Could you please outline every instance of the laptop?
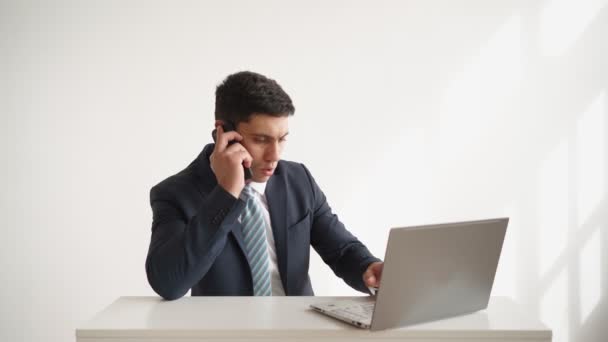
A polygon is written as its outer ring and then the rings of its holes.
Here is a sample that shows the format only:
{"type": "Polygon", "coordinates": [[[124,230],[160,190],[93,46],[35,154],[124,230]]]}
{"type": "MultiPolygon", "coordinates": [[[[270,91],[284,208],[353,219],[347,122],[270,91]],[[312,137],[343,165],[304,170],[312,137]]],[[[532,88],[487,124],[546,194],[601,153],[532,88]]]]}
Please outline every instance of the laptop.
{"type": "Polygon", "coordinates": [[[454,316],[473,312],[487,308],[494,279],[508,223],[508,217],[484,220],[395,228],[390,230],[380,288],[375,295],[315,304],[310,305],[314,310],[361,328],[376,330],[400,327],[454,316]]]}

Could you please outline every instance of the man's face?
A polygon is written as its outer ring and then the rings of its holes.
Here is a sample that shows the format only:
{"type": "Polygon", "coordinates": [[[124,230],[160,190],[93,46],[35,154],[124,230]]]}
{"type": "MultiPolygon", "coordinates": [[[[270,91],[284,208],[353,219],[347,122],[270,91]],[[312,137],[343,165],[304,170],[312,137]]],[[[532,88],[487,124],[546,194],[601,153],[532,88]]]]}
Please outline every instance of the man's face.
{"type": "Polygon", "coordinates": [[[237,125],[237,130],[243,137],[241,143],[247,150],[253,158],[253,162],[251,167],[252,175],[252,180],[256,182],[265,182],[272,176],[280,158],[286,143],[286,139],[288,132],[288,116],[276,117],[265,114],[255,114],[250,117],[249,122],[242,122],[237,125]]]}

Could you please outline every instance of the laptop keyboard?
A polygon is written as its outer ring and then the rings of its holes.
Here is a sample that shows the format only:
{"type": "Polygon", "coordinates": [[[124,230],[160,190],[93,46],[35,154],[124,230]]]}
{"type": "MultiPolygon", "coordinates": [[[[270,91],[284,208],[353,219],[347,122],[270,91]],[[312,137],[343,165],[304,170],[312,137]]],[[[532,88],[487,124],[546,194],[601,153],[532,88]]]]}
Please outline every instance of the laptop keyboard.
{"type": "Polygon", "coordinates": [[[348,306],[341,308],[334,309],[333,312],[341,315],[344,317],[355,320],[371,320],[375,304],[373,301],[368,303],[364,303],[356,304],[348,306]]]}

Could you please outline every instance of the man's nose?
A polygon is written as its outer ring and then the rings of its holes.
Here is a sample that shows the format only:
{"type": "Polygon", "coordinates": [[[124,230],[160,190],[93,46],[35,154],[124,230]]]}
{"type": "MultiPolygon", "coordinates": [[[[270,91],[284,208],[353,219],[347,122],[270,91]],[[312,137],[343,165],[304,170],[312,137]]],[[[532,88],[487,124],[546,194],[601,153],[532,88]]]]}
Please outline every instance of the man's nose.
{"type": "Polygon", "coordinates": [[[278,141],[273,143],[271,143],[266,152],[266,160],[269,161],[278,161],[280,157],[280,146],[278,141]]]}

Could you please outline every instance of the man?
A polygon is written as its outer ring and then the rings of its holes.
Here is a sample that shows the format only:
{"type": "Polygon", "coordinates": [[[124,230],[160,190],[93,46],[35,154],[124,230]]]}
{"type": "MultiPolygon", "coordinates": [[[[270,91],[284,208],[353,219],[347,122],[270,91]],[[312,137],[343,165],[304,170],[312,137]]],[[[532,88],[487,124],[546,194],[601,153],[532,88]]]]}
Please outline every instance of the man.
{"type": "Polygon", "coordinates": [[[152,288],[162,297],[169,300],[180,298],[191,289],[193,295],[314,295],[308,274],[310,245],[314,248],[335,273],[354,289],[364,292],[379,285],[383,264],[369,252],[367,248],[350,233],[332,212],[324,195],[305,166],[298,163],[280,160],[288,133],[288,119],[295,110],[290,98],[274,80],[253,72],[241,72],[228,76],[216,89],[215,117],[216,143],[207,145],[200,154],[187,168],[163,181],[151,189],[150,198],[153,214],[152,233],[146,264],[147,277],[152,288]],[[251,179],[246,179],[245,171],[250,171],[251,179]],[[232,124],[236,130],[226,131],[232,124]]]}

